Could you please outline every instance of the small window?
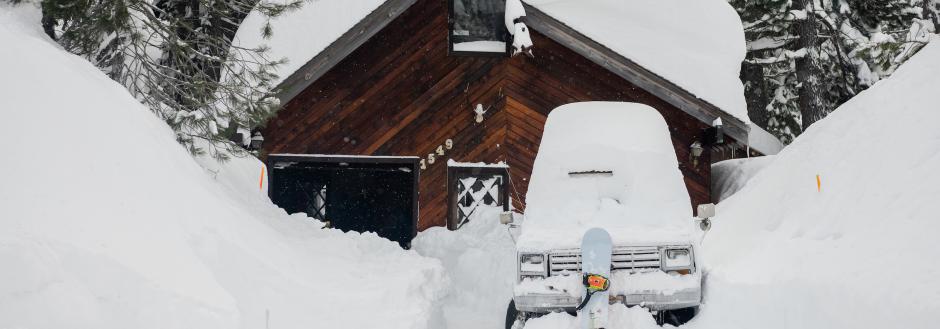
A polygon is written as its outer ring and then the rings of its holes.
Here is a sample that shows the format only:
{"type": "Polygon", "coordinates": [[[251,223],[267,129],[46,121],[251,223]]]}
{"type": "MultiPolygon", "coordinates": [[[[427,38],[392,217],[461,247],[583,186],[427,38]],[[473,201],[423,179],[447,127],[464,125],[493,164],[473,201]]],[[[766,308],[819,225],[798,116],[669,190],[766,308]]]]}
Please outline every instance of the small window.
{"type": "Polygon", "coordinates": [[[449,53],[456,55],[483,56],[506,56],[509,50],[507,42],[509,38],[509,33],[506,29],[504,21],[505,5],[505,0],[449,0],[449,53]]]}

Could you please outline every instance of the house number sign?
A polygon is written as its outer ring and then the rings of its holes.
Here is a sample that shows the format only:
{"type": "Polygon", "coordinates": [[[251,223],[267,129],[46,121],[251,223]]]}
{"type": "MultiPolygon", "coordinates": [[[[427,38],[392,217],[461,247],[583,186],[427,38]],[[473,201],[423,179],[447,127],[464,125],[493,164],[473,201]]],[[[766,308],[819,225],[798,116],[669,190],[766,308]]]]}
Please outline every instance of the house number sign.
{"type": "Polygon", "coordinates": [[[447,139],[444,143],[436,148],[434,152],[428,154],[425,159],[421,159],[420,164],[420,169],[423,170],[427,169],[428,166],[433,165],[436,161],[438,157],[443,157],[447,151],[452,149],[454,145],[452,139],[447,139]]]}

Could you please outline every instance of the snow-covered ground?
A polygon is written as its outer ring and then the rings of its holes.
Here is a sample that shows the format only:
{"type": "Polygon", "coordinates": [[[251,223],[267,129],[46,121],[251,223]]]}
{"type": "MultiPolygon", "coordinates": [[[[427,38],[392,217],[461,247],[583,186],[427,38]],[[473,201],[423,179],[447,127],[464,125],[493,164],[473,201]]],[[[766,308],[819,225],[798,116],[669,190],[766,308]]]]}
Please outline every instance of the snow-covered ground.
{"type": "Polygon", "coordinates": [[[434,227],[420,233],[413,243],[413,249],[423,255],[438,259],[443,263],[450,281],[450,286],[446,297],[442,302],[441,316],[444,322],[435,328],[460,329],[503,328],[505,312],[512,295],[512,290],[516,275],[515,250],[506,226],[499,223],[500,208],[477,208],[469,222],[456,231],[449,231],[443,227],[434,227]]]}
{"type": "MultiPolygon", "coordinates": [[[[512,240],[494,211],[483,213],[455,233],[438,227],[418,234],[411,252],[377,236],[321,229],[302,215],[289,216],[266,200],[259,161],[239,158],[224,165],[194,160],[175,142],[171,130],[85,60],[66,54],[40,32],[36,8],[0,6],[0,112],[0,150],[0,328],[502,328],[515,274],[512,240]]],[[[706,296],[700,315],[685,328],[932,328],[940,308],[940,263],[934,261],[940,229],[940,135],[937,91],[940,87],[940,43],[936,39],[900,69],[814,125],[719,206],[712,230],[705,237],[706,296]]],[[[612,307],[612,328],[657,328],[650,314],[641,308],[612,307]]],[[[575,318],[558,312],[527,322],[526,329],[576,329],[575,318]]]]}
{"type": "Polygon", "coordinates": [[[261,163],[253,159],[236,159],[221,167],[208,160],[203,168],[175,140],[172,131],[126,92],[83,59],[67,54],[41,33],[38,12],[31,4],[13,8],[0,2],[0,110],[3,118],[0,122],[0,250],[0,328],[429,328],[447,281],[439,261],[417,255],[375,235],[323,230],[303,216],[289,216],[268,201],[260,179],[261,163]]]}

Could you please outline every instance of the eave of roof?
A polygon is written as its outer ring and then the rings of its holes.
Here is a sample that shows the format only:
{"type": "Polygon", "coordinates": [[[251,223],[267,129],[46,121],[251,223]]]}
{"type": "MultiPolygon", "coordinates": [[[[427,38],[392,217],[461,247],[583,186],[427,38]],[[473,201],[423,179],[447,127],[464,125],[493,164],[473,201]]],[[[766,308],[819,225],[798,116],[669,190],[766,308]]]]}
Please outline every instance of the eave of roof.
{"type": "Polygon", "coordinates": [[[311,84],[320,78],[340,62],[413,5],[418,0],[388,0],[365,17],[321,52],[311,59],[299,69],[292,73],[278,85],[279,92],[278,97],[284,105],[299,94],[311,84]]]}
{"type": "MultiPolygon", "coordinates": [[[[526,22],[530,27],[556,41],[588,59],[673,105],[704,123],[710,124],[717,118],[721,118],[724,125],[726,134],[743,144],[748,142],[749,125],[731,114],[696,96],[672,82],[661,77],[530,5],[524,4],[527,13],[526,22]]],[[[278,86],[280,98],[283,104],[290,101],[372,37],[414,4],[417,0],[388,0],[360,21],[321,52],[288,77],[278,86]]]]}

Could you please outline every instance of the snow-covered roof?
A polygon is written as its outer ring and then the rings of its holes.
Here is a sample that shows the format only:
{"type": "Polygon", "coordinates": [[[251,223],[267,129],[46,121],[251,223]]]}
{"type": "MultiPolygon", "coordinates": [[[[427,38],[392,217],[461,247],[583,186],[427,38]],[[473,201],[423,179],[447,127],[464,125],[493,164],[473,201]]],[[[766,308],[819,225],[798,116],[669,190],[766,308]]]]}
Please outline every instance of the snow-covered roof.
{"type": "MultiPolygon", "coordinates": [[[[739,78],[740,65],[744,58],[746,49],[741,21],[731,6],[722,0],[525,0],[528,4],[595,41],[738,119],[748,122],[743,86],[739,78]]],[[[282,82],[387,1],[379,0],[321,0],[308,3],[299,11],[286,14],[272,21],[274,36],[268,40],[263,40],[259,32],[265,20],[256,12],[249,16],[242,25],[236,37],[236,44],[249,47],[264,44],[269,45],[271,58],[288,58],[290,62],[278,70],[282,82]]]]}
{"type": "Polygon", "coordinates": [[[757,125],[753,123],[749,123],[749,128],[747,144],[749,147],[765,155],[774,155],[780,152],[785,146],[778,138],[757,125]]]}
{"type": "Polygon", "coordinates": [[[449,159],[447,163],[448,167],[469,168],[509,168],[508,164],[501,161],[497,163],[472,162],[459,162],[452,159],[449,159]]]}
{"type": "Polygon", "coordinates": [[[739,16],[725,0],[526,0],[525,2],[658,75],[678,85],[687,91],[745,122],[749,122],[742,83],[739,78],[740,66],[745,57],[746,47],[743,29],[739,16]]]}
{"type": "Polygon", "coordinates": [[[267,20],[257,11],[251,13],[242,23],[234,41],[236,45],[252,48],[261,45],[270,46],[269,56],[273,59],[288,58],[288,63],[277,68],[281,82],[321,52],[370,13],[387,1],[384,0],[319,0],[305,2],[303,7],[296,11],[286,13],[272,20],[273,36],[268,39],[262,38],[261,31],[267,20]]]}

